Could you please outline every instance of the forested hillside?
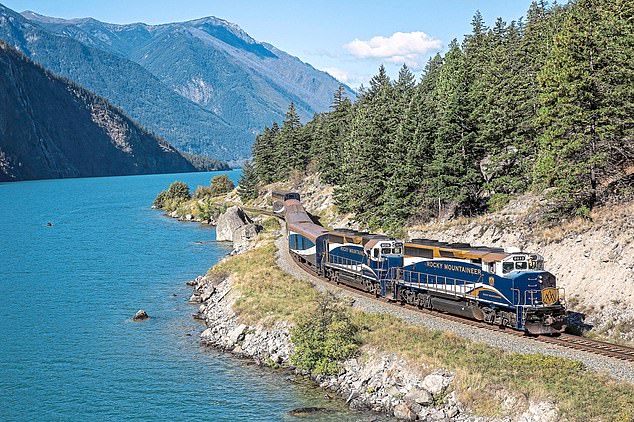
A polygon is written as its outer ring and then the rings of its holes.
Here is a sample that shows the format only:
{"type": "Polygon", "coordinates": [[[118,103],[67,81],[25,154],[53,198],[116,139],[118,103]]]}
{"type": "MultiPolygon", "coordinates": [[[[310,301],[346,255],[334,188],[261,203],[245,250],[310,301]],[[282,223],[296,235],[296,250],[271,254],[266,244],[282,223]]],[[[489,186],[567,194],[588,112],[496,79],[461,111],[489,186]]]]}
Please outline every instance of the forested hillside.
{"type": "Polygon", "coordinates": [[[627,0],[577,0],[563,6],[534,2],[523,19],[508,23],[500,19],[488,27],[478,11],[472,20],[472,33],[450,43],[445,54],[431,58],[419,82],[404,65],[396,81],[391,81],[382,66],[353,104],[339,89],[335,94],[330,112],[320,114],[302,127],[292,103],[281,126],[275,122],[258,136],[253,151],[255,168],[260,184],[286,179],[292,171],[319,170],[323,181],[336,186],[336,203],[342,211],[355,213],[359,222],[386,227],[437,216],[468,215],[501,207],[514,195],[533,190],[547,199],[540,204],[543,215],[552,218],[574,214],[585,215],[601,201],[632,195],[634,171],[634,2],[627,0]]]}
{"type": "Polygon", "coordinates": [[[0,131],[0,182],[5,181],[73,177],[105,176],[195,171],[193,165],[169,144],[139,126],[119,110],[102,98],[69,81],[53,75],[4,42],[0,40],[0,131]]]}

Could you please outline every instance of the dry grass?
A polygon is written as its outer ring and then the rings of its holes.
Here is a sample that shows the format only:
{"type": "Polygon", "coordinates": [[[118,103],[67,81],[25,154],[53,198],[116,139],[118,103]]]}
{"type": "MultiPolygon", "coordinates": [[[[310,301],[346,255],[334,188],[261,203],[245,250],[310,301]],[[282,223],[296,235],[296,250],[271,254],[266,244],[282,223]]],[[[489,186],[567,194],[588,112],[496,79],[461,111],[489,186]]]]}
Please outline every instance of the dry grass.
{"type": "Polygon", "coordinates": [[[450,333],[430,330],[423,327],[408,324],[390,315],[366,314],[358,311],[355,315],[355,322],[361,326],[361,340],[363,345],[374,347],[385,352],[396,353],[424,369],[441,366],[457,372],[457,393],[476,413],[489,416],[500,416],[499,401],[492,392],[501,387],[508,391],[525,395],[528,399],[537,401],[546,399],[555,401],[564,415],[570,420],[579,421],[631,421],[634,416],[634,389],[631,384],[616,381],[588,370],[580,362],[546,355],[509,353],[484,344],[467,340],[450,333]]]}
{"type": "MultiPolygon", "coordinates": [[[[634,389],[631,384],[620,382],[588,370],[579,362],[551,356],[509,353],[484,344],[467,340],[450,333],[431,330],[421,326],[414,326],[390,315],[365,313],[357,310],[353,314],[353,323],[359,327],[359,340],[362,347],[398,354],[426,373],[437,367],[443,367],[456,372],[455,391],[474,413],[489,416],[502,416],[501,402],[505,390],[532,401],[547,399],[556,402],[565,419],[573,421],[631,421],[634,417],[634,389]]],[[[310,283],[298,280],[283,272],[276,264],[276,251],[272,234],[262,235],[259,247],[244,254],[226,259],[210,270],[211,274],[230,273],[235,280],[234,288],[242,295],[236,302],[235,309],[245,323],[262,323],[270,325],[277,321],[295,321],[298,315],[308,312],[319,294],[310,283]]]]}
{"type": "Polygon", "coordinates": [[[242,321],[248,324],[261,323],[265,325],[271,325],[280,320],[294,321],[296,316],[307,311],[316,298],[317,293],[310,283],[298,280],[281,271],[275,261],[275,254],[276,248],[270,235],[262,238],[260,247],[222,261],[208,272],[212,275],[217,272],[224,272],[232,275],[235,281],[233,287],[239,291],[240,296],[234,305],[234,309],[242,321]]]}
{"type": "Polygon", "coordinates": [[[561,223],[555,226],[541,228],[535,231],[533,235],[536,240],[546,244],[560,241],[567,237],[585,232],[592,228],[593,224],[588,218],[576,217],[572,219],[561,223]]]}

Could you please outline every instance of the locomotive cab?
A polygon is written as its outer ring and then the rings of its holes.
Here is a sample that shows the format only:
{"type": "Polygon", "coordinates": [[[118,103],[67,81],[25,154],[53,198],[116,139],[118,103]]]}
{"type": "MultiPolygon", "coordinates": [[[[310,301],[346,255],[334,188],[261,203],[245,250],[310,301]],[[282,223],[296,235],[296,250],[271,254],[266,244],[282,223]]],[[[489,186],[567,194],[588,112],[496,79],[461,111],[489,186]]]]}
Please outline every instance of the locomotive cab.
{"type": "Polygon", "coordinates": [[[382,274],[386,277],[390,275],[393,268],[401,268],[403,265],[403,243],[395,240],[382,239],[380,240],[368,242],[365,246],[365,252],[368,259],[368,263],[371,268],[382,270],[382,274]]]}
{"type": "Polygon", "coordinates": [[[502,260],[494,263],[488,263],[489,268],[483,268],[499,276],[506,276],[515,271],[523,272],[542,271],[544,270],[544,258],[537,254],[514,253],[502,260]]]}

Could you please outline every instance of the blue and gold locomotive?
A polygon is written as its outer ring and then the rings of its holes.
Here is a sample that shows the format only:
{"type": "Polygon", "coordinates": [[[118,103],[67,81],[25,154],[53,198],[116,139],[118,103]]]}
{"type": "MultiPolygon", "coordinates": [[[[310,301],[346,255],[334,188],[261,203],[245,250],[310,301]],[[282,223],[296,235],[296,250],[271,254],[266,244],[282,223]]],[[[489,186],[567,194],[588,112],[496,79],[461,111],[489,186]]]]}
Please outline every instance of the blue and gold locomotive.
{"type": "Polygon", "coordinates": [[[301,204],[299,193],[273,192],[274,210],[284,215],[288,234],[289,249],[294,258],[308,265],[318,274],[338,283],[342,283],[402,303],[459,315],[501,326],[507,326],[533,334],[558,334],[565,330],[565,309],[563,301],[563,289],[557,287],[555,276],[544,270],[544,260],[540,255],[498,248],[476,247],[462,243],[451,244],[427,239],[417,239],[410,242],[402,242],[386,236],[348,230],[328,230],[314,223],[301,204]]]}

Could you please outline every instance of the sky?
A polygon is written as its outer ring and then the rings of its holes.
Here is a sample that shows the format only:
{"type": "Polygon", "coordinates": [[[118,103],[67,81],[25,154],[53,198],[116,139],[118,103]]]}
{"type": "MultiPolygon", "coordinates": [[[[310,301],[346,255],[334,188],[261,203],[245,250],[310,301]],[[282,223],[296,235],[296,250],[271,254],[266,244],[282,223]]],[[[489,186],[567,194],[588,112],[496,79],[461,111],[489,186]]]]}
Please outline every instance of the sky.
{"type": "Polygon", "coordinates": [[[383,63],[391,77],[396,77],[401,66],[405,63],[418,75],[428,59],[438,52],[443,53],[453,38],[463,39],[464,34],[471,32],[470,22],[476,10],[480,10],[487,24],[492,25],[498,16],[509,22],[525,16],[531,0],[400,0],[387,1],[365,0],[258,1],[252,0],[72,0],[0,0],[6,6],[19,12],[30,10],[45,15],[64,18],[91,17],[101,21],[121,24],[139,22],[154,24],[183,21],[209,16],[215,16],[237,24],[257,41],[269,43],[332,75],[355,89],[369,80],[383,63]]]}

